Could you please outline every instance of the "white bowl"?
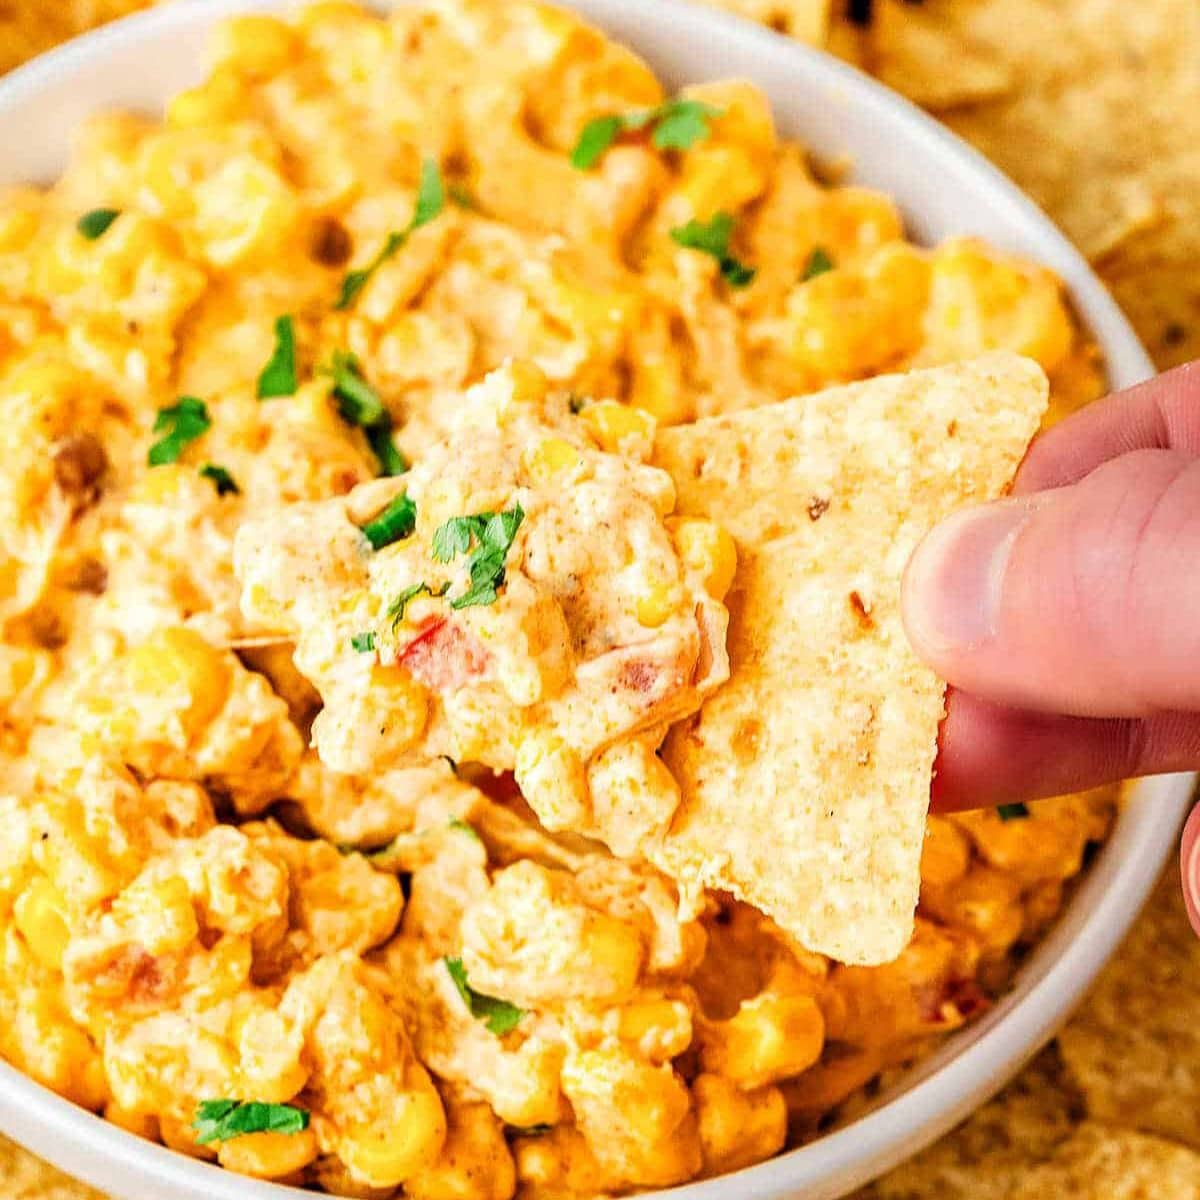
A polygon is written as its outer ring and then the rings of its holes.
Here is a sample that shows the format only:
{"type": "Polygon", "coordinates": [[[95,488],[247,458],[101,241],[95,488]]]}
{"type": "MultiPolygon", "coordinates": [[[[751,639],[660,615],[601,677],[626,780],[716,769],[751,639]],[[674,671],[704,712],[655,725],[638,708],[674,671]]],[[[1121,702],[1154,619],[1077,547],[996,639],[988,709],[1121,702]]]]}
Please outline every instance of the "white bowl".
{"type": "MultiPolygon", "coordinates": [[[[901,98],[842,63],[728,15],[675,0],[571,0],[577,10],[644,55],[671,86],[732,75],[753,80],[769,94],[780,130],[828,158],[850,155],[854,179],[895,196],[918,240],[931,242],[952,234],[973,234],[1050,266],[1067,284],[1077,309],[1104,351],[1113,386],[1125,387],[1153,373],[1151,365],[1127,322],[1079,254],[1015,186],[966,145],[901,98]]],[[[952,1037],[857,1120],[815,1142],[740,1173],[659,1193],[660,1200],[786,1200],[835,1200],[930,1143],[1002,1086],[1051,1037],[1115,947],[1136,915],[1173,846],[1195,777],[1175,774],[1141,783],[1060,920],[1020,972],[1016,987],[986,1017],[952,1037]]],[[[136,15],[57,50],[0,82],[0,183],[51,180],[63,168],[71,130],[96,109],[126,108],[157,112],[170,94],[200,79],[206,29],[226,13],[294,7],[290,0],[194,0],[136,15]]],[[[0,1062],[0,1129],[69,1173],[127,1200],[282,1200],[313,1194],[233,1175],[143,1141],[56,1096],[0,1062]]]]}

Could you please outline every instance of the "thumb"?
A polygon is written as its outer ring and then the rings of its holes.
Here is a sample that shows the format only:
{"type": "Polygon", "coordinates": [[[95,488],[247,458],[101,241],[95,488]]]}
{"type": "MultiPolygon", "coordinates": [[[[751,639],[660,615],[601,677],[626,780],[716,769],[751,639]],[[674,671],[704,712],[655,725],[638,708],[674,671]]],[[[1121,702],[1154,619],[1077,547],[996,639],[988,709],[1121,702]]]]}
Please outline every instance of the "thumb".
{"type": "Polygon", "coordinates": [[[933,530],[915,551],[904,578],[903,611],[906,629],[916,652],[954,686],[988,700],[1034,710],[1084,716],[1143,716],[1167,709],[1200,709],[1200,461],[1176,450],[1138,450],[1114,458],[1072,485],[960,512],[933,530]]]}

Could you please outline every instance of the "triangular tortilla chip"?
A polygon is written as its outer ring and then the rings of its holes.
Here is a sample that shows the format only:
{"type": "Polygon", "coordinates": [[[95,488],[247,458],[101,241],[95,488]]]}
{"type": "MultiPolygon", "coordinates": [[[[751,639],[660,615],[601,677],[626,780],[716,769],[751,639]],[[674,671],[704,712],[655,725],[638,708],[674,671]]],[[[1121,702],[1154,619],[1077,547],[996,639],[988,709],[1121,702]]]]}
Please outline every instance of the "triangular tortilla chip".
{"type": "Polygon", "coordinates": [[[1047,382],[1038,365],[1004,352],[970,362],[871,380],[662,432],[655,459],[677,482],[680,512],[718,520],[738,539],[739,569],[729,601],[731,678],[695,716],[674,728],[662,752],[684,793],[667,838],[646,849],[661,867],[684,882],[729,890],[765,911],[808,948],[849,963],[875,964],[895,957],[910,937],[919,884],[919,861],[939,722],[943,714],[943,686],[909,649],[900,620],[900,580],[909,555],[925,531],[962,505],[998,496],[1009,482],[1047,406],[1047,382]]]}

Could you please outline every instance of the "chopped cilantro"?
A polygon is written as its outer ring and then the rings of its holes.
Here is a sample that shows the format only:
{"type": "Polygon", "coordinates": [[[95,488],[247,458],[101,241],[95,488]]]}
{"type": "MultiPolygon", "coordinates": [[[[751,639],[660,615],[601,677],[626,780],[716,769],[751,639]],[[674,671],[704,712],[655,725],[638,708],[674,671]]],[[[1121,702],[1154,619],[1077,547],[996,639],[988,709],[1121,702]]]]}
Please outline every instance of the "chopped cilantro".
{"type": "Polygon", "coordinates": [[[431,549],[434,559],[439,562],[450,562],[456,555],[469,553],[470,586],[466,592],[450,601],[453,609],[493,604],[497,598],[497,590],[504,582],[506,557],[525,515],[518,503],[511,508],[499,513],[486,512],[451,519],[438,527],[433,536],[431,549]]]}
{"type": "Polygon", "coordinates": [[[525,1014],[524,1010],[507,1001],[479,993],[469,985],[461,957],[445,957],[443,961],[450,977],[473,1017],[483,1022],[490,1032],[501,1037],[515,1028],[525,1014]]]}
{"type": "Polygon", "coordinates": [[[378,550],[394,542],[410,536],[415,528],[416,514],[416,505],[405,492],[396,497],[374,518],[362,527],[362,531],[374,550],[378,550]]]}
{"type": "Polygon", "coordinates": [[[834,269],[834,262],[828,253],[823,247],[818,245],[813,248],[807,260],[801,276],[802,281],[807,281],[830,271],[834,269]]]}
{"type": "Polygon", "coordinates": [[[240,494],[240,489],[234,479],[226,469],[218,465],[206,462],[199,469],[199,474],[212,481],[219,497],[228,494],[240,494]]]}
{"type": "Polygon", "coordinates": [[[474,827],[469,823],[457,817],[452,817],[447,824],[450,829],[470,837],[477,841],[481,842],[482,840],[474,827]]]}
{"type": "Polygon", "coordinates": [[[684,225],[670,229],[670,237],[681,246],[702,252],[714,258],[718,263],[721,275],[731,287],[740,288],[752,283],[757,270],[745,264],[729,253],[729,245],[734,227],[733,217],[728,212],[718,212],[707,223],[694,219],[684,225]]]}
{"type": "Polygon", "coordinates": [[[201,1145],[225,1141],[247,1134],[267,1131],[293,1135],[308,1128],[310,1116],[308,1111],[292,1105],[222,1099],[199,1102],[192,1124],[197,1133],[196,1142],[201,1145]]]}
{"type": "Polygon", "coordinates": [[[392,602],[387,611],[387,616],[391,618],[393,631],[404,618],[409,603],[421,594],[426,594],[434,598],[439,598],[445,595],[449,589],[449,583],[444,583],[439,590],[434,590],[426,582],[419,582],[404,589],[392,602]]]}
{"type": "Polygon", "coordinates": [[[571,166],[579,170],[589,170],[594,167],[622,133],[639,131],[653,125],[652,144],[660,150],[686,150],[710,134],[710,119],[724,115],[722,110],[695,100],[675,99],[648,109],[636,110],[626,114],[606,114],[589,121],[582,129],[570,157],[571,166]]]}
{"type": "Polygon", "coordinates": [[[996,810],[1000,820],[1004,822],[1029,818],[1030,814],[1028,807],[1023,803],[1000,804],[996,810]]]}
{"type": "Polygon", "coordinates": [[[351,646],[356,652],[365,653],[374,651],[376,647],[376,640],[374,631],[365,631],[353,635],[350,640],[351,646]]]}
{"type": "Polygon", "coordinates": [[[76,228],[81,235],[90,240],[95,240],[101,237],[110,227],[120,214],[120,210],[109,208],[96,208],[82,215],[76,222],[76,228]]]}
{"type": "Polygon", "coordinates": [[[212,422],[205,403],[194,396],[183,396],[178,398],[176,404],[159,410],[152,431],[164,435],[149,448],[148,462],[151,467],[176,462],[187,444],[203,435],[211,426],[212,422]]]}
{"type": "Polygon", "coordinates": [[[333,393],[338,402],[339,413],[346,422],[363,429],[368,442],[379,464],[381,476],[395,476],[403,474],[408,470],[408,462],[393,442],[391,416],[379,395],[363,376],[357,358],[350,352],[335,349],[331,365],[322,371],[333,378],[333,393]]]}
{"type": "Polygon", "coordinates": [[[336,310],[344,310],[351,307],[376,270],[401,248],[415,230],[433,220],[442,210],[446,198],[437,160],[425,159],[422,164],[420,181],[412,218],[405,229],[389,233],[382,247],[366,267],[348,272],[343,279],[340,295],[335,305],[336,310]]]}
{"type": "Polygon", "coordinates": [[[277,318],[274,325],[275,344],[272,356],[257,379],[257,399],[294,395],[298,386],[295,356],[295,342],[293,318],[289,314],[277,318]]]}

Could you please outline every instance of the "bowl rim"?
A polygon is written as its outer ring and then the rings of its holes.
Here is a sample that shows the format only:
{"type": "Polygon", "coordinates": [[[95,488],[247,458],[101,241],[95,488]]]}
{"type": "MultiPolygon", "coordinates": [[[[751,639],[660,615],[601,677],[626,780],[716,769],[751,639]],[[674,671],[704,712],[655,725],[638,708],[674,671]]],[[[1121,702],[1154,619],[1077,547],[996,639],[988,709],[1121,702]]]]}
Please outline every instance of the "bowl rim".
{"type": "MultiPolygon", "coordinates": [[[[741,1171],[652,1193],[662,1200],[782,1200],[803,1190],[808,1200],[829,1200],[875,1177],[941,1135],[1002,1086],[1052,1035],[1118,944],[1140,909],[1169,853],[1195,784],[1195,775],[1177,774],[1134,783],[1109,840],[1079,884],[1050,933],[1038,943],[1009,994],[981,1020],[952,1035],[858,1118],[812,1142],[741,1171]]],[[[976,179],[1040,247],[1037,257],[1064,279],[1120,387],[1151,375],[1154,369],[1123,314],[1082,257],[1029,198],[988,161],[931,117],[869,77],[824,53],[722,11],[681,0],[568,0],[568,6],[638,49],[636,25],[662,22],[740,47],[742,56],[798,71],[886,121],[902,123],[932,161],[949,160],[976,179]]],[[[53,1163],[94,1185],[133,1200],[284,1200],[314,1193],[237,1175],[144,1140],[74,1105],[0,1060],[0,1129],[53,1163]]],[[[236,12],[298,8],[298,0],[194,0],[138,13],[73,40],[10,73],[0,84],[0,124],[69,75],[104,59],[109,52],[164,32],[199,28],[236,12]]]]}

